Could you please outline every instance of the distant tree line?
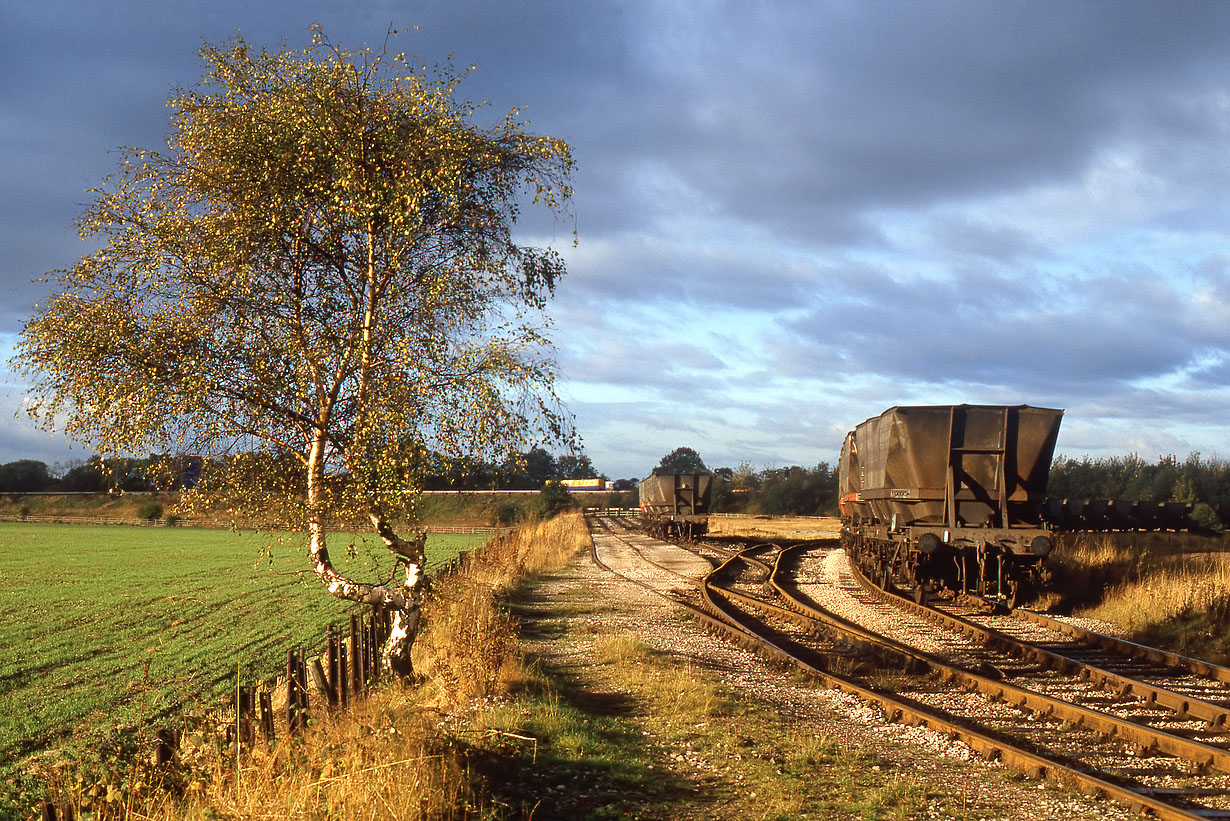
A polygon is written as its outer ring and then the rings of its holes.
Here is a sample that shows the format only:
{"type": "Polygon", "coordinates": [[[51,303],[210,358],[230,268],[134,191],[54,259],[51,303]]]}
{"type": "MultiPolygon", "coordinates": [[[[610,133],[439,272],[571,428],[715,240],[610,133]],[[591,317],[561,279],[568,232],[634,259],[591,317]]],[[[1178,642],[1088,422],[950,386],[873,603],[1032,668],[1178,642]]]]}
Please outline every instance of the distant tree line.
{"type": "Polygon", "coordinates": [[[737,469],[719,468],[713,472],[717,483],[715,487],[714,508],[716,512],[740,512],[763,515],[837,515],[838,480],[837,471],[825,461],[809,469],[801,466],[776,467],[753,471],[746,462],[737,469]]]}
{"type": "Polygon", "coordinates": [[[1156,463],[1149,463],[1136,454],[1095,459],[1059,456],[1054,461],[1049,476],[1048,495],[1052,497],[1110,499],[1157,502],[1177,501],[1193,505],[1193,517],[1199,525],[1217,527],[1230,511],[1230,462],[1217,458],[1204,458],[1197,451],[1181,461],[1174,455],[1161,456],[1156,463]]]}
{"type": "Polygon", "coordinates": [[[183,472],[182,468],[172,465],[167,457],[155,456],[144,458],[117,458],[104,460],[97,455],[86,459],[49,467],[45,462],[34,460],[20,460],[0,465],[0,493],[76,492],[95,493],[111,490],[148,491],[159,489],[157,477],[166,476],[168,470],[174,467],[179,470],[181,487],[183,472]]]}
{"type": "MultiPolygon", "coordinates": [[[[40,460],[20,460],[0,465],[0,493],[78,492],[97,493],[119,490],[130,492],[176,490],[191,486],[201,474],[201,461],[195,458],[156,455],[142,458],[103,458],[96,456],[80,461],[50,467],[40,460]]],[[[602,478],[596,471],[589,456],[582,453],[555,456],[541,448],[534,448],[497,465],[479,461],[446,460],[427,453],[423,458],[423,487],[430,490],[539,489],[550,479],[602,478]]],[[[248,462],[266,462],[273,458],[260,454],[238,454],[229,458],[235,467],[248,462]]],[[[293,483],[295,475],[294,466],[288,464],[278,473],[293,483]]]]}
{"type": "MultiPolygon", "coordinates": [[[[1218,517],[1230,514],[1230,461],[1191,454],[1184,461],[1173,455],[1162,456],[1152,464],[1136,454],[1095,459],[1087,456],[1077,459],[1061,455],[1055,458],[1049,475],[1048,496],[1081,499],[1112,499],[1155,502],[1178,501],[1193,505],[1193,515],[1197,522],[1213,525],[1218,517]]],[[[824,461],[812,468],[797,466],[753,470],[747,462],[736,468],[707,468],[698,453],[690,448],[678,448],[663,458],[654,473],[708,472],[715,476],[711,506],[715,512],[742,512],[767,515],[837,515],[838,470],[824,461]]]]}
{"type": "MultiPolygon", "coordinates": [[[[667,454],[653,470],[653,474],[692,473],[710,473],[713,477],[710,504],[713,512],[740,512],[763,515],[835,515],[837,511],[837,471],[826,462],[807,468],[797,466],[765,468],[756,472],[746,461],[736,469],[723,467],[710,470],[695,449],[680,447],[667,454]]],[[[618,481],[615,489],[621,489],[618,481]]]]}
{"type": "Polygon", "coordinates": [[[433,460],[429,456],[423,487],[428,490],[490,490],[497,489],[520,490],[539,490],[550,480],[604,478],[595,469],[589,456],[585,454],[566,454],[555,456],[539,446],[527,452],[517,454],[499,465],[477,460],[433,460]]]}
{"type": "Polygon", "coordinates": [[[1194,452],[1181,462],[1175,455],[1161,456],[1156,463],[1147,462],[1136,454],[1095,459],[1086,456],[1080,459],[1060,456],[1055,459],[1049,475],[1048,496],[1068,498],[1097,498],[1160,502],[1177,501],[1189,503],[1204,502],[1214,506],[1230,505],[1230,462],[1219,459],[1207,459],[1194,452]]]}
{"type": "MultiPolygon", "coordinates": [[[[1230,512],[1230,461],[1193,454],[1182,460],[1171,454],[1150,463],[1136,454],[1095,459],[1057,456],[1049,475],[1048,496],[1063,498],[1098,498],[1157,502],[1180,501],[1217,512],[1230,512]]],[[[693,448],[678,448],[665,456],[653,473],[710,472],[714,477],[712,508],[717,512],[742,512],[767,515],[828,515],[837,513],[837,469],[824,462],[808,469],[798,465],[754,470],[747,462],[734,469],[724,467],[710,470],[693,448]]],[[[191,458],[156,455],[143,458],[89,459],[51,467],[37,460],[20,460],[0,465],[0,493],[146,491],[181,488],[192,483],[201,470],[191,458]]],[[[498,465],[476,460],[455,462],[424,456],[424,487],[431,490],[540,489],[551,479],[602,478],[586,453],[554,455],[541,448],[534,448],[498,465]]],[[[628,491],[628,506],[635,506],[635,480],[617,480],[615,490],[628,491]]],[[[258,458],[249,454],[234,459],[258,458]]]]}

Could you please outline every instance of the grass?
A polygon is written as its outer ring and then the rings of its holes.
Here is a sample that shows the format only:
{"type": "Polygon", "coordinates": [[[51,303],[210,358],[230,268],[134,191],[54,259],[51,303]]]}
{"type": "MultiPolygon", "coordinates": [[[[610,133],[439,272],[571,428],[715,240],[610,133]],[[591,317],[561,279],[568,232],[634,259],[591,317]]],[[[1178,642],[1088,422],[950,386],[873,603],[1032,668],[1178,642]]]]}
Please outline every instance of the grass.
{"type": "Polygon", "coordinates": [[[1084,534],[1067,538],[1056,550],[1051,588],[1043,603],[1051,608],[1113,623],[1123,629],[1131,640],[1225,664],[1230,663],[1230,558],[1224,537],[1187,534],[1084,534]]]}
{"type": "Polygon", "coordinates": [[[715,672],[644,644],[634,630],[607,629],[594,617],[611,605],[583,584],[562,595],[541,593],[536,581],[561,573],[588,541],[581,518],[574,514],[524,528],[475,552],[458,575],[440,579],[424,609],[424,629],[415,645],[415,666],[423,680],[412,686],[388,685],[346,710],[317,712],[304,736],[246,750],[238,760],[220,732],[205,725],[185,740],[178,765],[167,769],[148,766],[148,747],[139,748],[115,766],[111,756],[46,769],[50,793],[97,821],[108,819],[328,818],[333,819],[679,818],[844,819],[973,818],[963,805],[967,783],[936,788],[911,768],[849,746],[729,688],[715,672]],[[551,639],[551,655],[521,657],[517,634],[551,639]]]}
{"type": "Polygon", "coordinates": [[[472,554],[459,573],[438,580],[424,608],[424,628],[414,648],[415,665],[423,680],[420,686],[386,685],[344,711],[316,712],[304,735],[246,751],[238,762],[220,729],[204,723],[185,740],[178,764],[168,769],[149,766],[147,746],[119,762],[112,756],[45,768],[48,794],[99,821],[115,818],[176,819],[250,818],[255,819],[506,818],[505,809],[479,774],[485,762],[500,759],[502,744],[533,745],[532,737],[494,729],[480,718],[513,688],[523,684],[509,612],[499,603],[522,575],[565,562],[584,546],[587,536],[579,514],[522,529],[511,538],[493,540],[472,554]]]}
{"type": "MultiPolygon", "coordinates": [[[[151,503],[159,504],[170,514],[179,500],[179,493],[141,494],[128,493],[116,494],[99,493],[74,495],[60,494],[0,494],[0,516],[82,516],[106,518],[138,518],[142,506],[151,503]]],[[[497,524],[501,511],[517,520],[532,520],[539,501],[538,493],[498,494],[479,492],[431,493],[420,497],[418,513],[423,520],[439,525],[471,525],[484,526],[497,524]]],[[[584,505],[605,505],[606,495],[587,493],[576,497],[584,505]]],[[[227,515],[219,511],[218,518],[227,519],[227,515]]]]}
{"type": "Polygon", "coordinates": [[[941,797],[930,794],[920,781],[875,756],[846,748],[835,740],[797,726],[786,716],[746,699],[715,681],[710,673],[644,646],[628,635],[600,638],[594,647],[597,665],[582,675],[544,666],[538,669],[532,690],[487,718],[493,728],[517,728],[539,742],[535,750],[507,743],[498,767],[510,775],[488,783],[491,793],[517,817],[554,818],[794,818],[869,819],[917,817],[941,797]]]}
{"type": "Polygon", "coordinates": [[[586,594],[542,596],[529,584],[510,600],[525,635],[549,640],[558,651],[529,661],[514,700],[505,701],[482,717],[496,742],[477,760],[490,799],[510,817],[559,818],[650,818],[881,819],[918,817],[949,800],[928,791],[922,780],[873,755],[851,749],[730,688],[711,672],[676,654],[652,649],[633,632],[593,628],[595,614],[609,612],[609,603],[586,594]],[[518,736],[535,739],[533,746],[520,741],[518,736]]]}
{"type": "Polygon", "coordinates": [[[842,819],[977,818],[963,804],[977,773],[937,788],[909,766],[849,747],[731,689],[712,671],[646,645],[633,630],[607,629],[594,616],[610,605],[581,584],[560,595],[542,593],[536,581],[560,573],[588,540],[579,516],[570,515],[524,528],[475,552],[459,574],[439,580],[424,610],[424,630],[415,646],[415,665],[423,680],[414,686],[383,685],[370,698],[330,713],[316,712],[304,736],[246,750],[240,759],[206,726],[186,739],[177,766],[155,769],[141,753],[128,756],[126,766],[106,771],[107,757],[91,762],[93,771],[71,761],[49,772],[52,794],[97,821],[114,818],[173,819],[336,819],[679,818],[842,819]],[[551,640],[551,655],[522,658],[515,640],[518,634],[551,640]]]}
{"type": "MultiPolygon", "coordinates": [[[[263,552],[268,536],[213,530],[0,523],[0,649],[0,777],[11,775],[17,761],[47,747],[96,745],[115,726],[145,726],[152,722],[169,722],[184,703],[209,702],[233,689],[237,663],[248,683],[273,676],[284,662],[286,649],[319,645],[324,627],[351,612],[307,572],[307,558],[292,537],[263,552]]],[[[382,549],[357,539],[342,539],[355,545],[351,558],[335,546],[337,565],[358,573],[380,566],[382,549]]],[[[482,537],[432,536],[429,546],[432,564],[447,561],[482,537]]]]}

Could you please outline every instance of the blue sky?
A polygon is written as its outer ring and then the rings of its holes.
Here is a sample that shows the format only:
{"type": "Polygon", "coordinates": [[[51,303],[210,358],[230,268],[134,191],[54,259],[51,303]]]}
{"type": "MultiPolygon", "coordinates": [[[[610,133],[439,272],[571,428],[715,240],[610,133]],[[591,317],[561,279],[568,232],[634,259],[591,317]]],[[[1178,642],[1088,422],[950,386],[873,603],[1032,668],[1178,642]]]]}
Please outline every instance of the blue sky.
{"type": "MultiPolygon", "coordinates": [[[[612,477],[645,476],[666,452],[686,444],[713,466],[813,464],[835,460],[845,430],[893,405],[965,402],[1026,403],[1067,409],[1059,450],[1070,455],[1230,453],[1230,3],[1114,2],[476,2],[331,2],[69,2],[18,0],[0,6],[0,191],[0,347],[6,350],[42,291],[32,278],[72,264],[83,251],[72,225],[93,187],[115,166],[117,145],[159,146],[166,132],[168,91],[199,79],[201,41],[220,42],[237,32],[258,46],[303,45],[313,21],[344,46],[380,45],[389,26],[421,28],[398,39],[399,51],[479,66],[461,89],[499,112],[520,105],[535,131],[567,139],[577,159],[575,214],[580,246],[568,248],[572,226],[525,225],[527,238],[561,244],[571,266],[552,311],[565,397],[596,467],[612,477]]],[[[31,427],[18,413],[24,388],[11,373],[0,378],[0,462],[33,457],[52,463],[90,455],[31,427]]]]}

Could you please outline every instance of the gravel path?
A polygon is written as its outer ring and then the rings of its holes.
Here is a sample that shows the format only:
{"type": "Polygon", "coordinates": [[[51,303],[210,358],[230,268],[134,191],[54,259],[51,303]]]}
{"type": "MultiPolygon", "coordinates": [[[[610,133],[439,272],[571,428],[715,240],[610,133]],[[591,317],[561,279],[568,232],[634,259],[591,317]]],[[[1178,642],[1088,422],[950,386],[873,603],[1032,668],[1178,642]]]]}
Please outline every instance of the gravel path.
{"type": "MultiPolygon", "coordinates": [[[[601,569],[585,553],[567,571],[544,583],[539,593],[545,597],[585,597],[604,605],[598,613],[576,618],[568,633],[580,638],[566,642],[539,639],[528,648],[537,654],[571,665],[584,665],[584,654],[598,635],[634,634],[653,649],[687,659],[699,669],[707,670],[727,688],[761,699],[772,708],[790,714],[794,726],[808,729],[847,749],[872,754],[891,763],[890,770],[907,771],[934,784],[934,790],[963,807],[962,815],[943,814],[937,807],[918,818],[1005,819],[1025,821],[1136,818],[1116,804],[1071,794],[1050,784],[1031,781],[973,756],[967,747],[930,730],[885,723],[880,713],[852,696],[801,684],[768,667],[760,658],[709,635],[692,622],[680,619],[675,604],[626,579],[601,569]]],[[[599,539],[600,555],[611,567],[632,569],[639,561],[630,548],[613,539],[599,539]]],[[[678,550],[678,565],[702,571],[701,564],[680,548],[661,546],[654,548],[658,556],[678,550]]],[[[676,578],[669,586],[687,584],[676,578]]]]}

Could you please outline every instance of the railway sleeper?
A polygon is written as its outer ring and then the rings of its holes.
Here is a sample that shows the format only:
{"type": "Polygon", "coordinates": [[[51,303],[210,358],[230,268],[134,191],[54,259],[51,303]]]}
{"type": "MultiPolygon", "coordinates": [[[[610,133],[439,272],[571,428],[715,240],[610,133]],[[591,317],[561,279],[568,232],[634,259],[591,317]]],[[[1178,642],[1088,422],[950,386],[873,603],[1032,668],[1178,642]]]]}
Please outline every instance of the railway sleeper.
{"type": "Polygon", "coordinates": [[[1046,777],[1047,773],[1047,768],[1038,764],[1030,764],[1022,766],[1022,770],[1026,776],[1032,779],[1040,781],[1046,777]]]}

